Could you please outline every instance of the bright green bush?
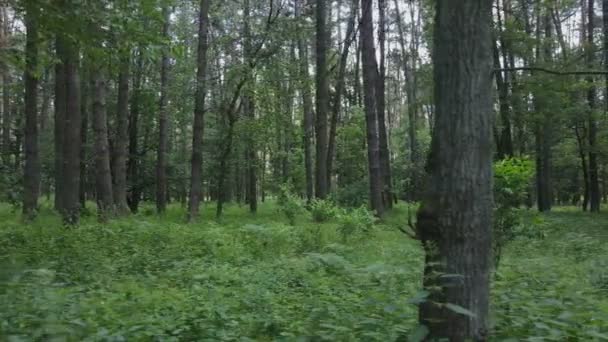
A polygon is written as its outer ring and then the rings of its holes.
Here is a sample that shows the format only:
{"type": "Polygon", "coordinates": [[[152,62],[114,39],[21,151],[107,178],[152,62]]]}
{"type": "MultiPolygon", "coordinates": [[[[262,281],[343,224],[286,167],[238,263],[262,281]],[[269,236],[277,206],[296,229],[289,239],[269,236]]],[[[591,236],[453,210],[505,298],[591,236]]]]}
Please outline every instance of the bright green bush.
{"type": "Polygon", "coordinates": [[[502,207],[518,207],[525,203],[529,193],[534,172],[534,166],[533,162],[526,158],[510,158],[499,161],[494,164],[494,195],[497,206],[502,207]]]}
{"type": "Polygon", "coordinates": [[[295,225],[297,216],[304,212],[305,206],[303,200],[292,192],[288,186],[282,185],[280,188],[278,199],[278,204],[280,212],[287,218],[290,225],[295,225]]]}
{"type": "Polygon", "coordinates": [[[349,210],[344,210],[339,216],[339,221],[338,230],[341,235],[343,241],[346,242],[349,238],[357,235],[361,237],[368,236],[371,232],[377,219],[366,207],[358,207],[360,208],[349,210]]]}
{"type": "Polygon", "coordinates": [[[329,200],[316,199],[311,202],[310,206],[310,210],[312,217],[313,221],[319,223],[326,222],[336,217],[337,212],[337,208],[335,207],[334,203],[329,200]]]}

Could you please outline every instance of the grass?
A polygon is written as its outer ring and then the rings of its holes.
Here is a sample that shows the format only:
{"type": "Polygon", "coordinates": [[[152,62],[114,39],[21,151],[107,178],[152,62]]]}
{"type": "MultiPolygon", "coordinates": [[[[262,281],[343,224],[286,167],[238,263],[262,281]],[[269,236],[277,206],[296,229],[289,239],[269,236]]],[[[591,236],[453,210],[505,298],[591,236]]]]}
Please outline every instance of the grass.
{"type": "MultiPolygon", "coordinates": [[[[84,218],[80,228],[65,230],[50,209],[44,207],[37,222],[25,226],[6,205],[0,208],[0,340],[113,341],[269,341],[273,340],[386,341],[409,334],[416,328],[417,310],[413,302],[420,289],[422,253],[418,245],[396,229],[407,221],[407,207],[401,204],[368,234],[356,233],[345,243],[337,230],[338,222],[314,223],[309,215],[300,215],[292,227],[272,203],[265,203],[254,216],[244,207],[229,205],[220,223],[213,219],[213,206],[206,206],[199,224],[184,224],[184,210],[178,206],[171,207],[163,219],[154,215],[152,206],[145,205],[140,214],[98,225],[92,216],[84,218]]],[[[608,340],[608,247],[608,216],[584,214],[568,208],[541,217],[523,212],[534,234],[516,239],[507,249],[493,282],[492,320],[494,339],[574,341],[608,340]]]]}

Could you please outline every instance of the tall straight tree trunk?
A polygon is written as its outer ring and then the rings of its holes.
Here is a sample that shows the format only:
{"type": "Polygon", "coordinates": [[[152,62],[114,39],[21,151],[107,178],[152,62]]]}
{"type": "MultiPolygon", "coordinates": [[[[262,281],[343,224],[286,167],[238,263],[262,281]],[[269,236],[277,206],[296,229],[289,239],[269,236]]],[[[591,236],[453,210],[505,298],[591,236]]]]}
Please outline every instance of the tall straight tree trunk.
{"type": "MultiPolygon", "coordinates": [[[[306,194],[308,202],[312,201],[314,194],[313,157],[312,155],[313,149],[314,115],[312,97],[309,82],[309,72],[308,45],[303,37],[300,29],[297,43],[298,47],[299,71],[301,83],[301,87],[300,92],[302,97],[303,115],[303,120],[302,124],[303,128],[304,162],[305,166],[306,194]]],[[[306,0],[297,0],[295,7],[297,17],[301,20],[301,9],[306,0]]]]}
{"type": "Polygon", "coordinates": [[[427,340],[472,341],[488,341],[489,285],[493,201],[492,184],[492,130],[493,126],[492,109],[491,0],[437,0],[433,57],[436,111],[431,150],[428,167],[430,175],[425,196],[418,214],[418,233],[426,252],[424,287],[430,294],[427,300],[420,306],[420,323],[427,326],[430,332],[427,340]],[[458,313],[460,307],[473,312],[471,316],[458,313]],[[451,275],[443,277],[436,274],[451,275]]]}
{"type": "Polygon", "coordinates": [[[584,133],[585,129],[586,131],[584,123],[581,128],[578,122],[575,125],[574,130],[577,142],[578,151],[581,163],[581,167],[583,178],[583,195],[582,210],[586,212],[588,210],[589,202],[589,176],[587,159],[586,152],[588,148],[586,142],[586,134],[581,134],[581,129],[584,133]]]}
{"type": "Polygon", "coordinates": [[[114,205],[112,185],[111,164],[108,136],[106,97],[106,84],[103,73],[105,72],[101,66],[93,64],[94,66],[91,70],[91,76],[92,114],[93,120],[94,142],[95,166],[95,182],[97,209],[98,218],[100,222],[105,222],[114,215],[114,205]]]}
{"type": "Polygon", "coordinates": [[[25,157],[24,180],[23,209],[23,215],[28,220],[34,219],[38,208],[38,200],[40,184],[40,167],[39,152],[38,129],[38,78],[36,74],[38,66],[38,39],[39,41],[38,29],[39,9],[36,3],[28,3],[26,6],[25,23],[26,27],[26,49],[25,84],[25,157]]]}
{"type": "MultiPolygon", "coordinates": [[[[250,130],[247,134],[247,138],[248,142],[246,148],[247,172],[247,181],[246,196],[249,207],[251,213],[256,213],[258,205],[257,182],[257,156],[255,144],[254,130],[250,130]]],[[[244,5],[244,24],[245,54],[244,58],[246,63],[250,65],[253,63],[251,35],[250,20],[250,4],[249,0],[245,0],[244,5]]],[[[245,91],[243,107],[246,116],[252,124],[255,122],[255,91],[254,93],[255,82],[252,69],[248,76],[250,79],[250,85],[245,91]]]]}
{"type": "Polygon", "coordinates": [[[379,39],[380,60],[379,73],[376,79],[376,94],[377,116],[379,135],[379,154],[383,185],[383,195],[384,207],[388,208],[392,208],[392,181],[389,150],[388,133],[386,125],[386,58],[386,36],[387,24],[386,13],[387,9],[386,0],[378,0],[379,12],[379,31],[378,35],[379,39]]]}
{"type": "MultiPolygon", "coordinates": [[[[5,61],[2,64],[2,99],[3,103],[2,110],[2,156],[2,160],[7,170],[11,159],[10,155],[11,153],[11,127],[12,123],[11,102],[11,79],[9,66],[5,61]]],[[[2,12],[0,13],[2,21],[2,26],[0,27],[0,31],[2,35],[2,41],[8,41],[10,34],[7,11],[7,6],[1,6],[2,12]]]]}
{"type": "Polygon", "coordinates": [[[54,91],[55,95],[54,102],[54,144],[55,158],[54,162],[55,174],[55,191],[54,206],[56,211],[63,212],[63,193],[64,189],[62,172],[63,168],[63,154],[64,128],[66,112],[66,68],[64,58],[64,44],[61,37],[57,37],[55,44],[56,54],[59,58],[59,62],[55,65],[55,87],[54,91]]]}
{"type": "Polygon", "coordinates": [[[344,94],[346,70],[348,59],[350,49],[355,38],[355,27],[359,5],[358,6],[359,0],[353,0],[351,7],[351,14],[348,22],[344,45],[340,58],[338,75],[332,111],[329,135],[327,163],[327,183],[329,188],[331,188],[331,177],[333,173],[333,163],[335,155],[337,128],[340,115],[343,93],[344,94]]]}
{"type": "Polygon", "coordinates": [[[363,73],[365,112],[366,122],[369,180],[371,207],[379,217],[384,213],[383,199],[382,172],[380,158],[380,149],[378,129],[377,104],[376,105],[377,93],[377,78],[378,74],[373,34],[372,4],[372,0],[361,0],[361,7],[362,11],[360,40],[361,44],[363,73]]]}
{"type": "MultiPolygon", "coordinates": [[[[587,76],[587,82],[589,86],[587,95],[587,99],[589,107],[588,119],[589,131],[589,182],[590,212],[600,212],[600,207],[601,199],[599,183],[597,134],[596,101],[596,90],[593,76],[587,76]]],[[[594,35],[595,21],[594,0],[589,0],[587,8],[588,12],[587,46],[586,56],[587,68],[593,69],[595,62],[595,52],[594,35]]]]}
{"type": "Polygon", "coordinates": [[[195,221],[198,217],[201,198],[202,182],[203,142],[206,86],[207,66],[208,35],[209,27],[209,8],[211,0],[201,0],[200,5],[199,14],[197,72],[196,100],[194,117],[191,168],[191,180],[188,209],[188,221],[195,221]]]}
{"type": "Polygon", "coordinates": [[[73,42],[66,45],[65,54],[66,108],[64,120],[63,133],[64,137],[62,149],[62,170],[61,175],[63,179],[62,183],[63,187],[62,194],[63,195],[62,204],[63,220],[65,225],[76,225],[79,223],[81,206],[79,198],[80,176],[81,119],[79,60],[79,52],[77,47],[73,42]]]}
{"type": "MultiPolygon", "coordinates": [[[[162,51],[161,74],[161,92],[159,106],[159,142],[157,154],[156,185],[156,206],[158,214],[164,214],[167,206],[167,191],[168,187],[167,180],[168,141],[168,113],[167,109],[168,97],[168,71],[170,62],[166,46],[162,51]]],[[[163,37],[169,40],[170,11],[166,4],[162,8],[164,21],[163,26],[163,37]]]]}
{"type": "Polygon", "coordinates": [[[127,201],[127,167],[129,139],[129,90],[130,68],[130,51],[122,52],[126,54],[120,60],[118,80],[118,96],[116,118],[116,137],[113,151],[114,153],[112,170],[114,174],[113,195],[117,214],[124,215],[129,212],[129,207],[127,201]]]}
{"type": "Polygon", "coordinates": [[[141,196],[139,173],[139,166],[141,158],[139,148],[139,123],[141,112],[142,93],[144,72],[144,50],[140,47],[136,62],[136,69],[133,78],[133,95],[131,101],[130,115],[128,117],[128,159],[126,169],[126,197],[129,210],[133,213],[137,213],[141,196]]]}
{"type": "Polygon", "coordinates": [[[329,98],[329,83],[327,63],[327,47],[329,34],[327,28],[327,0],[316,0],[316,105],[316,118],[315,122],[316,136],[316,152],[315,193],[316,197],[322,199],[326,198],[328,194],[327,173],[328,137],[328,131],[327,126],[328,120],[329,98]]]}
{"type": "Polygon", "coordinates": [[[80,161],[80,173],[79,200],[82,209],[86,209],[87,191],[87,162],[86,158],[87,152],[87,145],[89,121],[89,113],[91,108],[90,93],[91,76],[84,74],[87,68],[83,66],[83,73],[81,76],[81,134],[80,161]]]}

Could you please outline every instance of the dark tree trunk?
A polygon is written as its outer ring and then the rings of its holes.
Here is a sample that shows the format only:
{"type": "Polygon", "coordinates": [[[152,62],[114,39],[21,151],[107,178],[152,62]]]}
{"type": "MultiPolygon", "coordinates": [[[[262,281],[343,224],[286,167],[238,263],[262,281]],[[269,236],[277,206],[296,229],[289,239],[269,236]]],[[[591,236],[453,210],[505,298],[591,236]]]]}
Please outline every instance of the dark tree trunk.
{"type": "Polygon", "coordinates": [[[387,26],[386,11],[386,0],[378,0],[379,10],[379,38],[380,62],[379,73],[376,79],[376,94],[377,118],[379,134],[379,154],[383,188],[383,202],[385,208],[392,208],[392,181],[389,150],[388,133],[386,125],[386,101],[385,97],[386,91],[386,35],[387,26]]]}
{"type": "Polygon", "coordinates": [[[130,114],[128,120],[128,157],[126,173],[127,195],[127,203],[129,208],[132,213],[137,213],[141,199],[141,184],[139,166],[141,157],[139,147],[139,121],[141,113],[141,99],[143,83],[144,63],[144,50],[140,48],[134,77],[133,88],[133,93],[130,114]]]}
{"type": "MultiPolygon", "coordinates": [[[[308,45],[300,34],[298,41],[298,54],[301,83],[301,90],[303,110],[303,132],[304,157],[306,186],[306,194],[308,202],[312,201],[314,194],[313,157],[312,155],[313,143],[314,117],[312,98],[309,82],[309,74],[308,45]]],[[[297,0],[296,5],[296,16],[301,17],[301,8],[305,1],[303,0],[297,0]]]]}
{"type": "MultiPolygon", "coordinates": [[[[90,94],[90,89],[89,85],[91,82],[91,78],[86,77],[91,75],[83,74],[87,71],[83,71],[81,78],[81,130],[80,165],[80,178],[79,201],[82,209],[86,209],[87,190],[87,144],[89,121],[89,114],[91,107],[90,94]]],[[[85,66],[83,70],[87,69],[85,66]]]]}
{"type": "Polygon", "coordinates": [[[582,210],[587,212],[589,204],[589,178],[588,165],[585,151],[587,150],[586,141],[586,134],[581,134],[581,129],[584,133],[585,129],[584,124],[582,126],[578,123],[576,123],[574,127],[575,137],[576,135],[578,151],[581,163],[581,168],[583,176],[583,195],[582,210]]]}
{"type": "Polygon", "coordinates": [[[425,196],[418,214],[418,234],[426,250],[424,287],[431,295],[420,307],[420,323],[425,325],[431,330],[427,340],[472,341],[488,341],[489,284],[493,195],[492,190],[492,109],[491,0],[438,0],[436,6],[435,36],[433,55],[436,110],[431,151],[428,167],[430,175],[425,196]],[[474,315],[470,316],[458,312],[458,307],[466,309],[474,315]],[[446,304],[457,306],[455,310],[446,304]]]}
{"type": "MultiPolygon", "coordinates": [[[[589,129],[588,133],[589,143],[589,188],[590,212],[600,212],[600,207],[601,199],[599,183],[597,134],[596,101],[596,88],[594,84],[594,78],[590,75],[586,80],[589,85],[587,99],[589,107],[588,120],[589,129]]],[[[586,56],[587,67],[591,69],[594,68],[595,60],[595,46],[593,38],[594,36],[595,21],[594,0],[589,0],[587,8],[588,10],[586,56]]]]}
{"type": "Polygon", "coordinates": [[[100,222],[105,222],[114,215],[114,205],[112,185],[112,179],[110,161],[111,163],[108,136],[106,97],[106,84],[101,66],[93,64],[91,71],[91,81],[92,111],[94,138],[95,168],[95,182],[97,209],[98,218],[100,222]]]}
{"type": "MultiPolygon", "coordinates": [[[[258,205],[257,182],[257,156],[255,142],[255,134],[253,130],[249,130],[247,138],[246,154],[247,166],[247,181],[245,182],[247,186],[246,196],[251,213],[256,213],[258,205]]],[[[249,0],[245,0],[244,13],[244,24],[245,54],[244,58],[247,64],[251,65],[253,63],[251,35],[250,20],[250,4],[249,0]]],[[[255,91],[254,93],[255,81],[253,78],[253,72],[251,71],[248,76],[251,82],[249,87],[245,91],[243,107],[246,116],[252,124],[255,122],[255,91]]]]}
{"type": "Polygon", "coordinates": [[[335,155],[337,127],[340,119],[340,115],[343,93],[344,95],[346,70],[350,48],[355,39],[355,27],[359,5],[358,4],[359,0],[353,0],[353,3],[351,7],[351,14],[348,22],[344,45],[340,58],[336,87],[333,104],[329,135],[327,163],[327,180],[328,188],[331,188],[331,177],[333,173],[333,163],[335,155]]]}
{"type": "MultiPolygon", "coordinates": [[[[156,187],[156,206],[158,214],[164,214],[167,206],[167,191],[168,187],[167,180],[168,141],[168,113],[167,109],[168,97],[168,71],[170,63],[167,48],[163,49],[161,68],[161,92],[159,106],[159,142],[157,154],[156,187]]],[[[163,7],[163,15],[164,19],[163,28],[163,36],[167,39],[169,39],[170,14],[168,6],[165,4],[163,7]]]]}
{"type": "Polygon", "coordinates": [[[328,42],[327,17],[327,0],[316,0],[316,65],[317,69],[316,76],[316,118],[315,122],[316,136],[316,151],[315,194],[317,198],[323,199],[327,197],[328,193],[327,173],[328,137],[328,128],[329,90],[329,81],[327,63],[327,46],[328,42]]]}
{"type": "Polygon", "coordinates": [[[23,215],[26,220],[34,219],[37,211],[40,182],[40,167],[39,152],[38,129],[38,78],[36,74],[38,66],[38,23],[39,9],[36,3],[28,3],[26,6],[25,23],[26,27],[26,49],[25,84],[25,157],[24,180],[23,209],[23,215]]]}
{"type": "MultiPolygon", "coordinates": [[[[511,132],[509,114],[510,109],[509,106],[509,94],[508,85],[505,79],[506,75],[501,72],[495,72],[495,78],[498,92],[499,108],[499,116],[503,127],[502,128],[496,138],[497,154],[498,159],[502,159],[513,156],[513,145],[510,132],[511,132]]],[[[494,40],[493,47],[493,52],[494,68],[501,69],[499,50],[497,46],[496,40],[494,40]]]]}
{"type": "Polygon", "coordinates": [[[202,181],[203,143],[206,85],[208,40],[209,22],[209,8],[211,0],[200,0],[199,25],[198,55],[197,64],[197,81],[195,111],[194,116],[191,168],[191,180],[188,210],[188,220],[193,221],[197,219],[199,215],[199,208],[201,199],[202,181]]]}
{"type": "Polygon", "coordinates": [[[377,110],[377,78],[378,74],[373,35],[372,8],[372,0],[361,0],[362,16],[360,26],[360,39],[362,50],[362,59],[364,91],[365,112],[367,132],[367,144],[368,158],[369,180],[371,207],[379,217],[384,213],[383,199],[382,172],[380,160],[380,149],[378,129],[377,110]]]}
{"type": "Polygon", "coordinates": [[[81,109],[79,65],[79,52],[77,47],[72,43],[66,45],[65,53],[66,109],[62,134],[64,137],[62,149],[62,171],[61,171],[63,190],[61,191],[63,196],[62,203],[63,220],[65,225],[76,225],[79,223],[81,206],[79,197],[80,179],[80,159],[81,137],[81,109]]]}
{"type": "Polygon", "coordinates": [[[64,128],[66,112],[66,68],[64,59],[64,44],[61,37],[57,37],[55,45],[56,53],[60,60],[55,66],[55,87],[54,91],[55,95],[54,102],[54,144],[55,158],[54,162],[55,180],[55,191],[54,206],[56,211],[63,212],[63,195],[64,189],[62,172],[63,168],[63,154],[64,128]]]}
{"type": "Polygon", "coordinates": [[[114,175],[113,184],[113,196],[117,214],[120,215],[126,215],[129,211],[129,207],[127,201],[127,164],[129,155],[129,90],[130,68],[130,51],[127,51],[121,59],[119,67],[118,84],[118,96],[116,116],[116,136],[113,150],[114,154],[112,160],[113,164],[112,169],[114,175]]]}
{"type": "MultiPolygon", "coordinates": [[[[3,62],[1,66],[3,88],[2,91],[2,100],[3,104],[2,111],[2,132],[1,151],[0,151],[3,164],[7,169],[10,162],[11,138],[11,120],[10,97],[10,71],[7,63],[3,62]]],[[[3,41],[7,41],[9,35],[8,24],[6,16],[7,7],[0,7],[0,19],[2,22],[0,26],[0,39],[3,41]]]]}

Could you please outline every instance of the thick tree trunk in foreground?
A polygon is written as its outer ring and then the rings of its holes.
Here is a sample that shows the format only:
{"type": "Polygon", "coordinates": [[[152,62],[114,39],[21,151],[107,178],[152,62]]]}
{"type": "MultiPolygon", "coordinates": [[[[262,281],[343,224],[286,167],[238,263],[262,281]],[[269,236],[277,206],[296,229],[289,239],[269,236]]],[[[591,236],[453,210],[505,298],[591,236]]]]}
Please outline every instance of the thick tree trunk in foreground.
{"type": "Polygon", "coordinates": [[[25,24],[26,26],[26,54],[25,87],[25,157],[24,180],[23,207],[23,215],[27,220],[34,219],[37,211],[40,182],[40,167],[39,152],[38,129],[38,78],[36,74],[38,66],[38,21],[39,9],[35,3],[26,6],[25,24]]]}
{"type": "Polygon", "coordinates": [[[112,185],[112,178],[110,164],[111,163],[108,136],[107,118],[106,97],[106,83],[100,67],[95,65],[91,70],[92,113],[93,121],[95,164],[95,179],[96,197],[98,212],[98,218],[101,222],[105,222],[110,217],[114,215],[114,205],[112,185]]]}
{"type": "MultiPolygon", "coordinates": [[[[168,113],[167,109],[168,97],[168,80],[169,58],[167,48],[163,49],[161,67],[161,92],[159,106],[159,142],[157,154],[156,185],[156,206],[158,214],[164,214],[167,203],[167,191],[168,187],[167,180],[168,141],[168,113]]],[[[163,36],[169,40],[169,34],[170,14],[168,6],[166,4],[163,8],[163,15],[164,19],[163,28],[163,36]]]]}
{"type": "Polygon", "coordinates": [[[492,190],[492,134],[493,122],[492,109],[491,0],[437,0],[434,48],[434,68],[436,115],[429,165],[430,177],[422,205],[418,213],[418,235],[425,247],[426,255],[424,286],[430,294],[428,300],[420,306],[420,323],[425,325],[431,330],[427,340],[445,339],[452,341],[486,341],[488,336],[489,284],[493,195],[492,190]],[[472,312],[471,316],[458,313],[460,307],[472,312]],[[438,277],[437,273],[451,276],[438,277]]]}
{"type": "Polygon", "coordinates": [[[62,146],[62,168],[61,175],[63,188],[61,192],[63,197],[61,201],[62,205],[63,220],[65,225],[75,225],[79,223],[81,206],[79,197],[80,179],[81,118],[79,62],[79,52],[77,47],[72,44],[66,44],[65,73],[66,105],[66,109],[62,134],[64,138],[62,146]]]}
{"type": "Polygon", "coordinates": [[[327,18],[327,0],[316,0],[316,94],[316,118],[315,122],[316,136],[316,152],[315,193],[316,197],[322,199],[326,198],[328,194],[327,173],[328,135],[329,84],[327,61],[327,45],[328,41],[327,18]]]}
{"type": "Polygon", "coordinates": [[[118,95],[116,121],[116,137],[113,151],[114,153],[112,170],[114,175],[113,194],[117,214],[124,215],[129,212],[129,207],[127,201],[127,168],[129,137],[129,89],[130,67],[130,59],[128,56],[122,58],[120,62],[118,80],[118,95]]]}
{"type": "Polygon", "coordinates": [[[380,161],[380,151],[378,128],[376,96],[377,94],[377,78],[378,74],[377,67],[373,35],[372,8],[372,0],[361,0],[361,5],[362,11],[360,40],[362,49],[362,59],[364,91],[365,112],[367,133],[367,141],[369,180],[371,207],[379,217],[384,213],[383,198],[382,171],[380,161]]]}
{"type": "Polygon", "coordinates": [[[199,25],[198,57],[197,64],[197,81],[195,111],[194,116],[191,168],[191,180],[188,210],[188,220],[193,221],[197,219],[199,215],[199,209],[201,198],[203,150],[203,132],[204,124],[207,64],[208,37],[209,23],[209,9],[211,0],[200,0],[199,25]]]}

